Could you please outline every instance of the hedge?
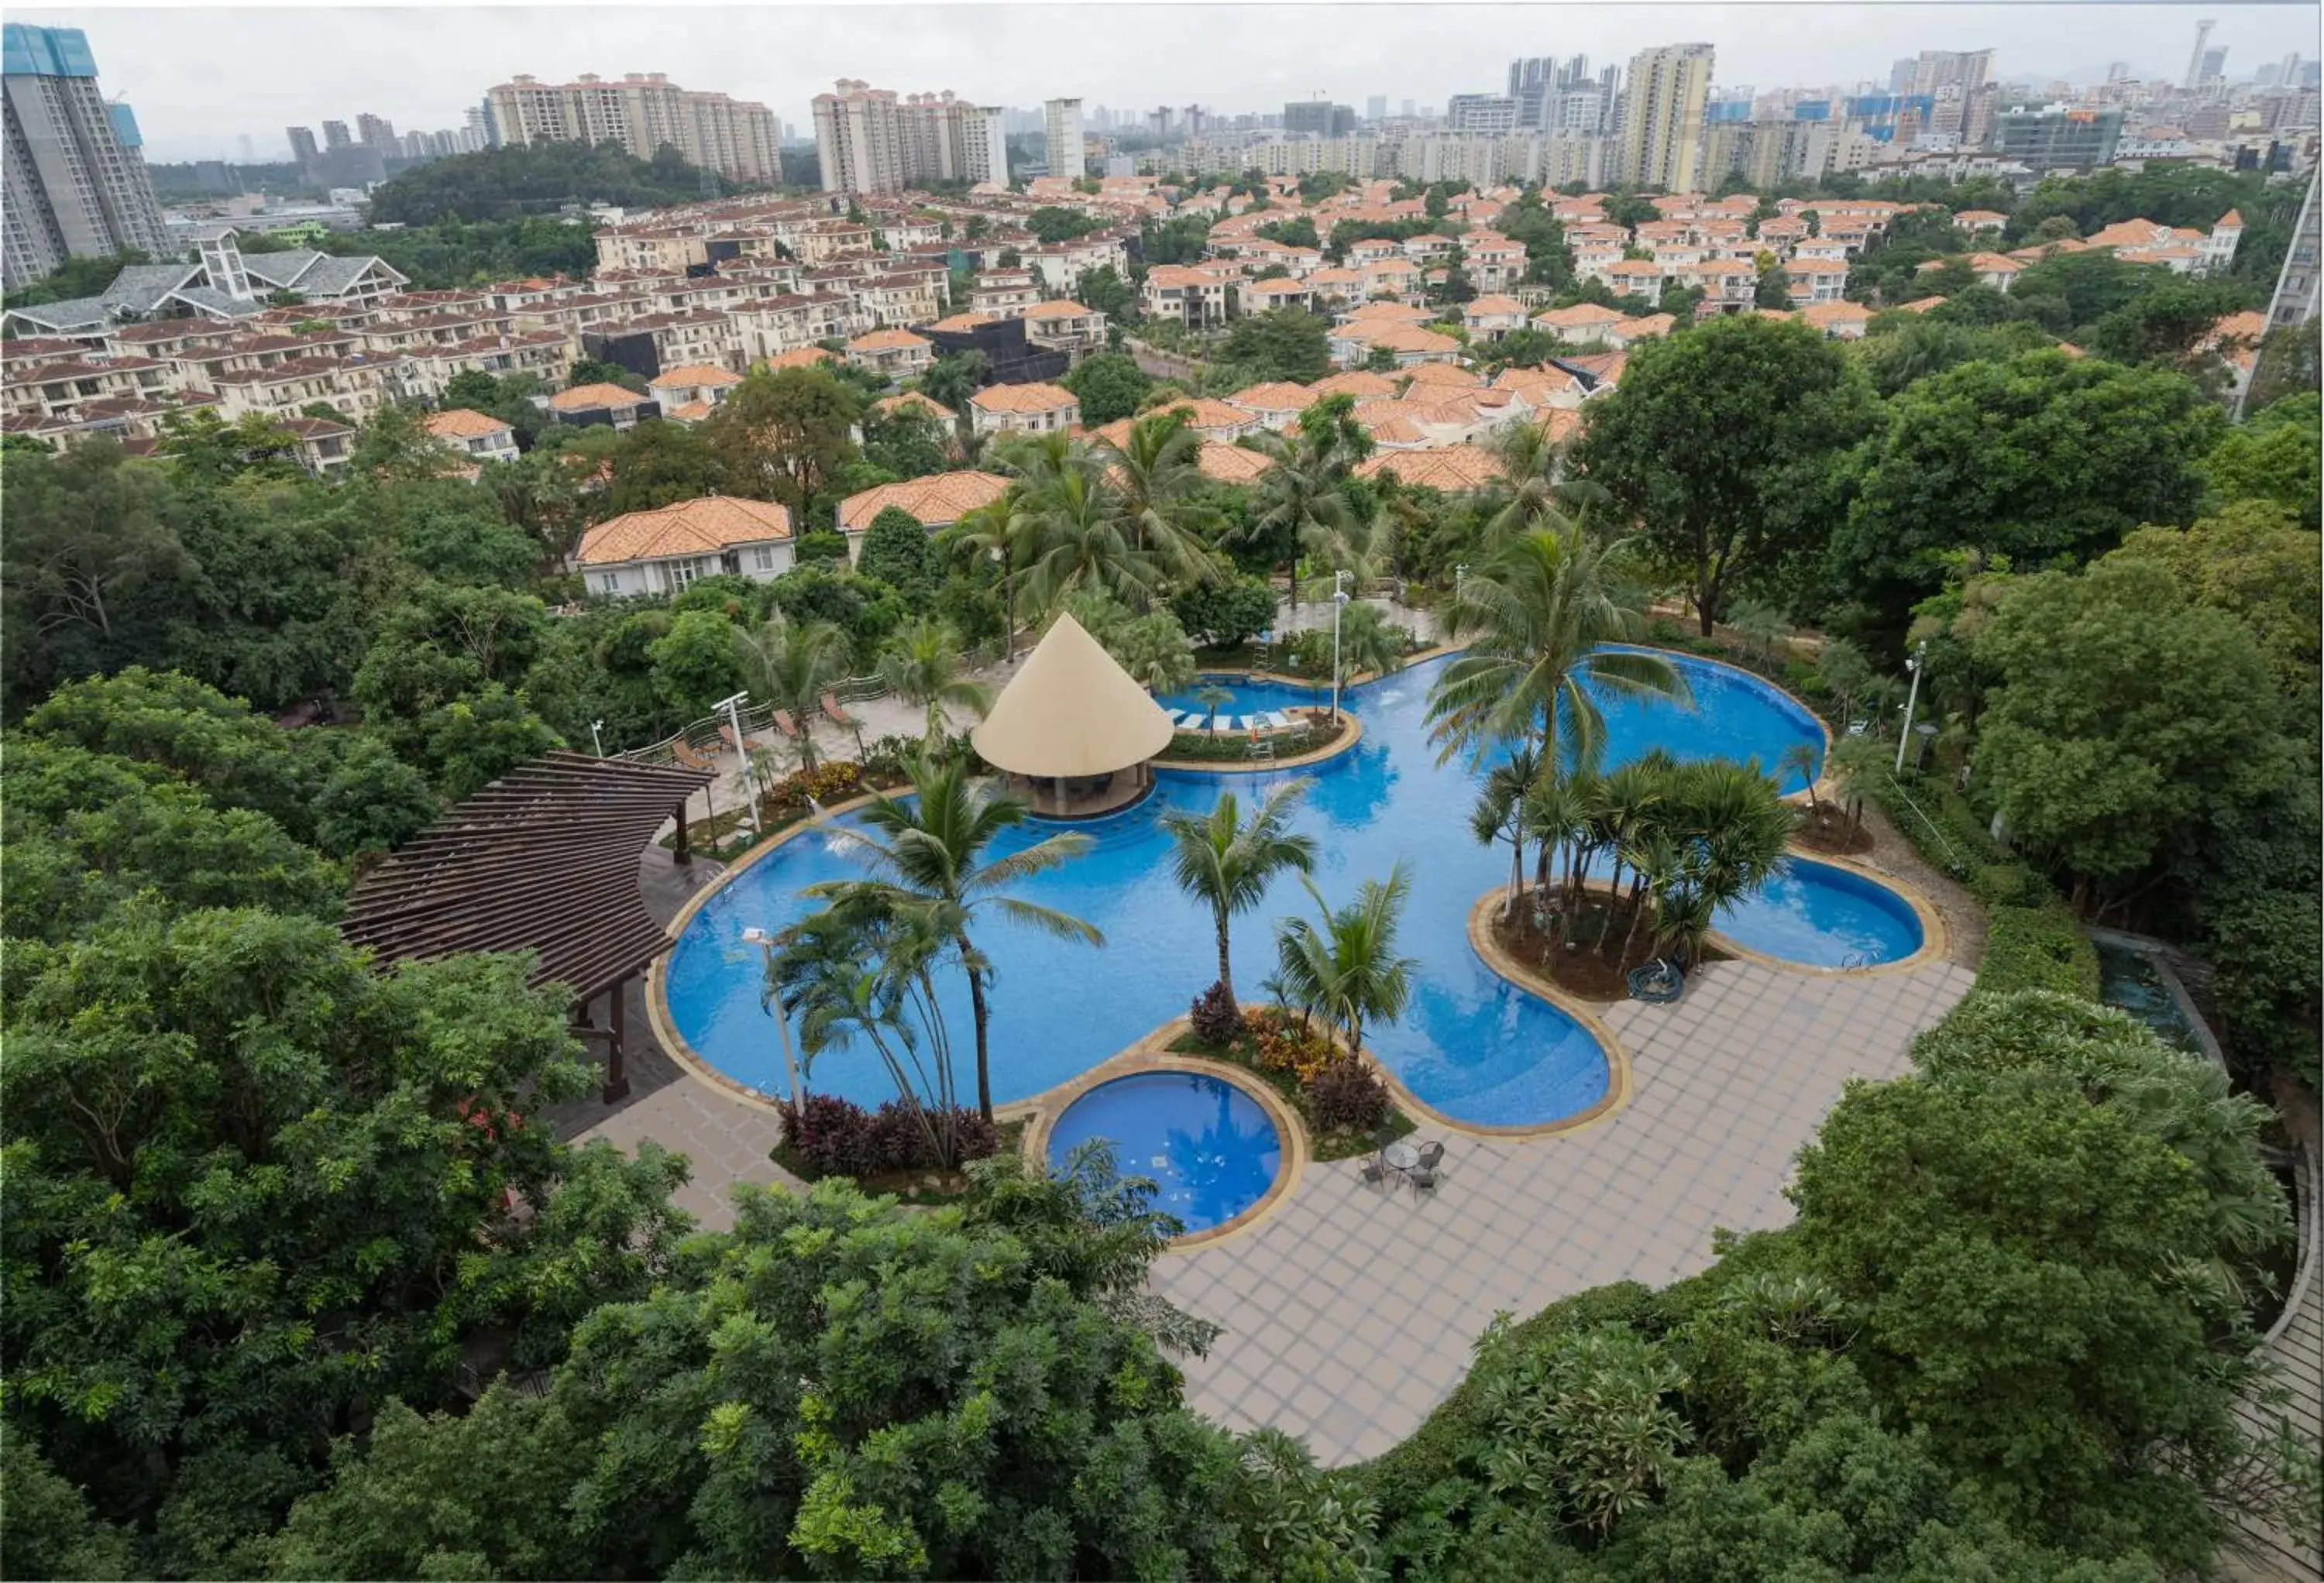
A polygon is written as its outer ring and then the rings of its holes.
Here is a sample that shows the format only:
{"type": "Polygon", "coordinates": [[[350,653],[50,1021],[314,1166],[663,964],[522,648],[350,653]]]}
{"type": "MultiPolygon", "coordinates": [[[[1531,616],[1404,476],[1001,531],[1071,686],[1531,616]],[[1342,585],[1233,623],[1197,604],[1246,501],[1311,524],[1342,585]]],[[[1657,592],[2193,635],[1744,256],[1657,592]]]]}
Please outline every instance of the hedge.
{"type": "Polygon", "coordinates": [[[2062,902],[2053,896],[2039,906],[1995,906],[1988,907],[1987,943],[1974,987],[1980,991],[2003,992],[2030,989],[2052,989],[2097,1001],[2101,996],[2097,953],[2085,931],[2062,902]]]}

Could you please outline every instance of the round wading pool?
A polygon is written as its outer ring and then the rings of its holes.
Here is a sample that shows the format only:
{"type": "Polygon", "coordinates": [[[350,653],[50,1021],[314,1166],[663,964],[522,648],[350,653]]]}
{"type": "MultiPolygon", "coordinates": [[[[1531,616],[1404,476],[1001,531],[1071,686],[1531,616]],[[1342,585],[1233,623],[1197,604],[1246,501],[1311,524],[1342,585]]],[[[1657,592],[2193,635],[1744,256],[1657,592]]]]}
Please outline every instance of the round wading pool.
{"type": "Polygon", "coordinates": [[[1136,1073],[1100,1083],[1068,1103],[1048,1136],[1047,1153],[1052,1167],[1062,1166],[1075,1146],[1100,1137],[1111,1143],[1119,1174],[1152,1178],[1159,1188],[1153,1206],[1176,1218],[1189,1235],[1216,1228],[1255,1206],[1272,1190],[1284,1167],[1283,1142],[1267,1109],[1237,1084],[1205,1073],[1173,1070],[1136,1073]]]}

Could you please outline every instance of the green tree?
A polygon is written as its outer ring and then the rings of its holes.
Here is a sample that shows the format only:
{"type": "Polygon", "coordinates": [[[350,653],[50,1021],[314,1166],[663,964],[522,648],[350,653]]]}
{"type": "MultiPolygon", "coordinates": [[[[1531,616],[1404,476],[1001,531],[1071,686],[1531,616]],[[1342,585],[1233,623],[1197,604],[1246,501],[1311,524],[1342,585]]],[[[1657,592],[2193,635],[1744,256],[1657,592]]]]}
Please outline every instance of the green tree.
{"type": "Polygon", "coordinates": [[[828,490],[837,472],[859,455],[852,434],[862,415],[862,403],[846,384],[824,368],[788,368],[778,371],[753,370],[699,428],[707,447],[720,458],[736,492],[783,502],[798,518],[828,490]]]}
{"type": "Polygon", "coordinates": [[[689,722],[711,713],[713,706],[736,691],[741,678],[736,661],[735,627],[719,612],[697,609],[676,612],[666,633],[653,641],[646,650],[652,667],[654,686],[676,714],[689,722]]]}
{"type": "Polygon", "coordinates": [[[1329,321],[1323,318],[1294,309],[1280,309],[1242,317],[1232,323],[1213,360],[1232,369],[1235,389],[1252,383],[1280,381],[1305,383],[1322,378],[1332,370],[1328,342],[1329,321]]]}
{"type": "Polygon", "coordinates": [[[1133,552],[1150,557],[1160,570],[1183,586],[1215,583],[1221,575],[1207,541],[1220,520],[1200,465],[1202,437],[1185,425],[1182,414],[1164,410],[1135,419],[1120,445],[1103,441],[1097,454],[1107,469],[1133,552]]]}
{"type": "Polygon", "coordinates": [[[1779,310],[1788,309],[1791,306],[1788,274],[1781,266],[1771,262],[1762,268],[1754,290],[1754,303],[1757,307],[1779,310]]]}
{"type": "Polygon", "coordinates": [[[2199,520],[2186,530],[2153,525],[2134,530],[2105,561],[2146,560],[2166,566],[2181,593],[2193,603],[2229,612],[2246,623],[2277,674],[2282,690],[2297,709],[2313,701],[2324,659],[2315,612],[2324,602],[2324,569],[2319,568],[2315,530],[2295,527],[2284,509],[2261,501],[2246,501],[2199,520]]]}
{"type": "Polygon", "coordinates": [[[1218,953],[1219,983],[1231,1004],[1235,999],[1230,949],[1231,919],[1258,907],[1276,877],[1288,870],[1310,874],[1318,848],[1314,836],[1292,831],[1291,819],[1309,783],[1294,778],[1270,789],[1244,819],[1236,795],[1225,792],[1206,816],[1180,810],[1165,815],[1162,824],[1172,842],[1170,859],[1172,876],[1182,889],[1212,910],[1218,953]]]}
{"type": "Polygon", "coordinates": [[[1134,318],[1138,311],[1138,299],[1135,290],[1110,263],[1084,272],[1075,282],[1076,299],[1093,310],[1105,315],[1111,325],[1120,325],[1134,318]]]}
{"type": "Polygon", "coordinates": [[[420,762],[447,802],[459,803],[504,775],[566,744],[531,708],[524,693],[493,682],[447,702],[425,718],[420,762]]]}
{"type": "Polygon", "coordinates": [[[925,710],[924,750],[933,753],[946,736],[947,710],[957,707],[981,717],[991,708],[991,689],[963,674],[959,635],[939,619],[924,617],[899,629],[881,659],[878,673],[881,682],[907,702],[925,710]]]}
{"type": "MultiPolygon", "coordinates": [[[[420,770],[396,759],[382,742],[368,737],[356,737],[346,749],[334,769],[317,788],[312,802],[315,844],[327,852],[346,857],[392,851],[435,821],[442,805],[420,770]]],[[[269,903],[280,908],[280,899],[269,903]]]]}
{"type": "Polygon", "coordinates": [[[1889,404],[1886,421],[1847,470],[1853,497],[1833,541],[1834,571],[1890,615],[1941,584],[1946,554],[1971,548],[2024,566],[2100,554],[2137,523],[2191,521],[2200,495],[2197,463],[2214,445],[2222,419],[2192,385],[2175,374],[2039,351],[1999,363],[1973,363],[1917,382],[1889,404]]]}
{"type": "Polygon", "coordinates": [[[1825,546],[1830,500],[1825,484],[1839,454],[1862,438],[1876,419],[1868,390],[1846,352],[1797,323],[1737,316],[1635,349],[1616,392],[1597,405],[1572,453],[1580,476],[1605,488],[1655,560],[1686,578],[1702,633],[1708,636],[1729,596],[1764,583],[1788,561],[1821,557],[1825,546]]]}
{"type": "Polygon", "coordinates": [[[856,817],[862,828],[852,833],[872,873],[870,879],[825,882],[807,888],[816,899],[884,916],[908,919],[929,937],[947,942],[969,985],[973,1017],[979,1113],[989,1122],[993,1108],[989,1065],[990,989],[993,964],[973,943],[969,931],[987,918],[1005,920],[1065,939],[1102,945],[1102,935],[1093,925],[1068,914],[1006,893],[1027,879],[1056,869],[1087,851],[1091,838],[1078,833],[1053,835],[1002,855],[988,854],[996,841],[1025,822],[1028,805],[970,780],[965,761],[956,758],[939,764],[924,760],[913,768],[909,790],[903,797],[880,792],[856,817]]]}
{"type": "Polygon", "coordinates": [[[1116,353],[1099,353],[1086,357],[1064,376],[1060,382],[1079,399],[1084,424],[1093,428],[1136,414],[1143,399],[1154,383],[1150,376],[1130,356],[1116,353]]]}
{"type": "Polygon", "coordinates": [[[1976,655],[2002,678],[1982,713],[1977,763],[2015,842],[2058,861],[2075,877],[2078,902],[2093,884],[2123,881],[2144,869],[2188,826],[2276,789],[2290,771],[2278,696],[2257,642],[2240,621],[2222,611],[2190,605],[2167,569],[2147,560],[2103,561],[2078,576],[2053,572],[2028,579],[2005,600],[1975,640],[1976,655]]]}
{"type": "Polygon", "coordinates": [[[954,443],[942,419],[919,403],[906,403],[884,410],[868,410],[862,420],[864,461],[902,480],[942,473],[952,464],[954,443]]]}
{"type": "Polygon", "coordinates": [[[1239,576],[1228,581],[1183,589],[1171,603],[1183,629],[1196,642],[1209,648],[1228,649],[1250,641],[1272,626],[1277,606],[1274,590],[1263,578],[1239,576]]]}
{"type": "Polygon", "coordinates": [[[877,513],[865,531],[855,566],[859,574],[893,587],[911,609],[925,610],[934,596],[940,572],[938,558],[927,529],[918,519],[899,508],[890,505],[877,513]]]}
{"type": "Polygon", "coordinates": [[[2319,462],[2324,450],[2324,423],[2319,423],[2319,397],[2313,392],[2282,399],[2254,414],[2246,423],[2228,429],[2198,468],[2214,500],[2223,504],[2252,500],[2270,502],[2298,513],[2302,525],[2312,531],[2319,527],[2319,495],[2324,495],[2324,465],[2319,462]]]}
{"type": "Polygon", "coordinates": [[[956,413],[965,412],[971,397],[985,382],[990,361],[982,352],[972,350],[965,352],[944,352],[936,357],[920,379],[918,388],[926,395],[956,413]]]}
{"type": "Polygon", "coordinates": [[[822,700],[835,684],[847,676],[851,654],[847,633],[830,621],[774,618],[755,631],[737,628],[731,638],[736,665],[751,695],[786,713],[804,730],[797,739],[803,768],[813,769],[817,760],[809,724],[821,711],[822,700]]]}
{"type": "Polygon", "coordinates": [[[1032,520],[1024,582],[1037,611],[1054,611],[1066,597],[1084,590],[1101,591],[1124,603],[1142,607],[1151,603],[1163,587],[1164,574],[1153,557],[1132,544],[1130,524],[1120,513],[1119,494],[1103,469],[1085,449],[1060,434],[1019,443],[1010,454],[1006,464],[1020,474],[1016,507],[1032,520]]]}
{"type": "Polygon", "coordinates": [[[1268,988],[1307,1015],[1322,1015],[1330,1029],[1344,1036],[1349,1057],[1360,1059],[1364,1025],[1397,1022],[1408,1003],[1419,962],[1396,954],[1401,914],[1411,890],[1408,870],[1400,860],[1387,880],[1364,879],[1352,901],[1334,910],[1305,873],[1300,879],[1319,914],[1319,920],[1292,916],[1277,923],[1277,966],[1268,988]]]}

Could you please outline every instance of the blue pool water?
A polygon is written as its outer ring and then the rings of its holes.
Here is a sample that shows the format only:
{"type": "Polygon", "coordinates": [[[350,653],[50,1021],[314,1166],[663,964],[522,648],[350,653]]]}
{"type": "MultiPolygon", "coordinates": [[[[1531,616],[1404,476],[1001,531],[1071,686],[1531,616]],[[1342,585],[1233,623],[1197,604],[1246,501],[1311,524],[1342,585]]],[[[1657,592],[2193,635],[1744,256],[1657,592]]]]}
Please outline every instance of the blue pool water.
{"type": "MultiPolygon", "coordinates": [[[[1440,764],[1425,733],[1425,693],[1444,660],[1435,658],[1347,692],[1342,704],[1361,720],[1365,735],[1351,752],[1303,770],[1231,775],[1159,771],[1156,794],[1120,815],[1073,826],[1095,839],[1088,853],[1020,887],[1019,895],[1080,916],[1103,931],[1105,947],[1076,946],[997,919],[982,925],[977,943],[1001,966],[991,994],[991,1071],[996,1101],[1020,1100],[1070,1080],[1179,1015],[1216,975],[1209,915],[1169,879],[1161,815],[1176,808],[1206,813],[1229,790],[1246,802],[1284,778],[1310,778],[1296,824],[1319,840],[1315,882],[1334,906],[1404,860],[1413,885],[1399,945],[1420,963],[1411,1004],[1399,1024],[1366,1028],[1367,1043],[1423,1102],[1460,1121],[1514,1127],[1548,1122],[1586,1109],[1608,1091],[1609,1064],[1594,1037],[1570,1016],[1489,971],[1468,943],[1465,920],[1478,897],[1507,881],[1508,849],[1479,846],[1467,825],[1480,772],[1462,763],[1440,764]]],[[[783,1086],[776,1034],[760,1003],[761,956],[741,938],[745,927],[782,928],[808,911],[801,887],[862,872],[847,852],[843,826],[796,837],[712,896],[690,921],[669,958],[668,1000],[677,1029],[701,1057],[740,1082],[773,1093],[783,1086]]],[[[1609,766],[1660,745],[1684,758],[1720,754],[1774,765],[1790,741],[1822,742],[1820,728],[1799,704],[1742,672],[1678,656],[1693,705],[1607,699],[1609,766]]],[[[1232,953],[1238,993],[1254,1001],[1273,965],[1275,920],[1312,907],[1294,875],[1234,923],[1232,953]]],[[[887,1076],[872,1054],[834,1049],[814,1063],[811,1086],[868,1104],[893,1097],[887,1076]]],[[[1771,903],[1770,930],[1791,911],[1812,929],[1838,916],[1822,888],[1803,879],[1799,897],[1771,903]]],[[[973,1042],[965,984],[953,972],[939,986],[964,1068],[973,1042]]],[[[1730,925],[1741,943],[1788,956],[1801,953],[1760,945],[1759,918],[1747,904],[1730,925]]],[[[1060,826],[1031,821],[1003,837],[998,850],[1014,850],[1056,833],[1060,826]]],[[[961,1071],[960,1092],[973,1094],[973,1072],[961,1071]]],[[[1839,957],[1863,947],[1853,940],[1829,949],[1839,957]]]]}
{"type": "Polygon", "coordinates": [[[1281,1138],[1263,1106],[1233,1083],[1193,1072],[1151,1072],[1111,1080],[1078,1097],[1060,1115],[1051,1133],[1047,1152],[1053,1166],[1063,1166],[1074,1148],[1095,1137],[1111,1141],[1118,1173],[1154,1179],[1159,1190],[1152,1206],[1176,1218],[1187,1234],[1212,1229],[1254,1205],[1272,1188],[1282,1165],[1281,1138]]]}
{"type": "MultiPolygon", "coordinates": [[[[1317,687],[1240,676],[1204,676],[1183,691],[1157,695],[1157,700],[1167,711],[1205,711],[1208,707],[1199,695],[1204,686],[1215,683],[1231,694],[1231,700],[1217,705],[1220,715],[1242,714],[1266,711],[1327,705],[1331,697],[1328,686],[1317,687]]],[[[1343,706],[1351,695],[1343,694],[1343,706]]]]}
{"type": "Polygon", "coordinates": [[[1918,952],[1924,941],[1920,919],[1904,898],[1886,887],[1838,866],[1794,857],[1785,861],[1775,876],[1752,895],[1719,912],[1716,929],[1743,946],[1780,959],[1819,967],[1857,966],[1899,961],[1918,952]]]}

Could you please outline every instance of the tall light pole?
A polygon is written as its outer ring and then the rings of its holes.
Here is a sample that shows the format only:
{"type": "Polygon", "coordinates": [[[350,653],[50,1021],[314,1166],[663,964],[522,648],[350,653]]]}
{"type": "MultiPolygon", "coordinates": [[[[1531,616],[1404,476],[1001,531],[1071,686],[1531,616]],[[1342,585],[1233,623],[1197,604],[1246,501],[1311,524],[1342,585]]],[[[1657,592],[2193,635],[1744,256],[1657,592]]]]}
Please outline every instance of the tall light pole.
{"type": "Polygon", "coordinates": [[[1449,621],[1445,623],[1444,637],[1451,638],[1458,631],[1461,620],[1461,609],[1466,575],[1470,568],[1467,563],[1456,564],[1455,597],[1449,621]]]}
{"type": "Polygon", "coordinates": [[[767,975],[767,1007],[779,1029],[783,1061],[794,1110],[803,1108],[803,1086],[797,1063],[787,1014],[773,981],[773,936],[763,929],[752,925],[744,929],[742,938],[747,943],[759,946],[765,960],[767,975]]]}
{"type": "Polygon", "coordinates": [[[758,791],[755,777],[751,765],[749,744],[743,731],[739,711],[739,704],[748,697],[747,693],[737,693],[713,705],[714,713],[721,709],[727,713],[737,749],[741,768],[741,777],[746,801],[745,817],[754,833],[759,830],[758,791]]]}
{"type": "Polygon", "coordinates": [[[601,759],[604,757],[602,746],[601,729],[604,722],[601,719],[592,721],[590,728],[592,732],[593,744],[595,753],[601,759]]]}
{"type": "Polygon", "coordinates": [[[1925,639],[1918,644],[1913,656],[1907,658],[1905,665],[1911,678],[1894,772],[1902,775],[1912,731],[1913,720],[1927,645],[1925,639]]]}
{"type": "Polygon", "coordinates": [[[1335,728],[1340,722],[1340,703],[1342,686],[1341,640],[1341,618],[1350,598],[1343,585],[1350,574],[1344,570],[1335,571],[1333,625],[1332,722],[1335,728]]]}

